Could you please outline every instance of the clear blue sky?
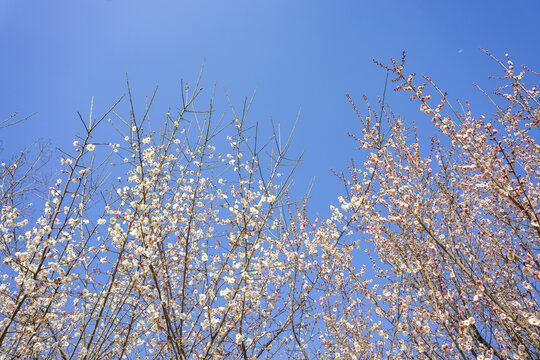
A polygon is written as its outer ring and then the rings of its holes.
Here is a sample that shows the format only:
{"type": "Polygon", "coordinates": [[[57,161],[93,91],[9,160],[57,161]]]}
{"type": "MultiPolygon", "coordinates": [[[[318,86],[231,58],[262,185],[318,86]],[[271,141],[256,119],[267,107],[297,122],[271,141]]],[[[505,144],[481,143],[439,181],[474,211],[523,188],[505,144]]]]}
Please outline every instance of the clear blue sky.
{"type": "MultiPolygon", "coordinates": [[[[409,69],[428,74],[450,93],[450,98],[481,99],[471,82],[489,85],[487,78],[497,68],[477,47],[483,47],[502,57],[505,51],[509,52],[517,64],[525,64],[539,71],[540,59],[538,33],[539,1],[437,1],[281,1],[172,1],[154,0],[32,1],[0,0],[0,117],[4,118],[15,111],[24,114],[37,113],[26,124],[0,131],[4,151],[2,157],[19,150],[35,138],[40,137],[60,147],[68,147],[76,133],[83,133],[75,112],[88,113],[91,97],[95,96],[95,111],[99,113],[125,92],[125,72],[129,73],[131,85],[140,109],[157,84],[159,88],[154,118],[163,113],[167,107],[178,103],[180,80],[194,81],[204,61],[205,65],[203,85],[208,89],[217,81],[219,110],[227,111],[222,88],[226,90],[239,108],[244,98],[258,90],[250,119],[268,125],[270,117],[284,129],[289,129],[300,111],[300,121],[295,133],[293,155],[305,150],[304,163],[296,175],[299,190],[305,188],[312,177],[317,177],[312,196],[315,208],[328,207],[343,190],[328,168],[343,169],[350,158],[355,157],[354,144],[346,135],[346,131],[359,132],[359,125],[345,96],[346,91],[359,101],[365,93],[374,100],[383,91],[385,72],[372,63],[373,58],[383,61],[407,51],[409,69]]],[[[387,99],[409,119],[422,120],[420,113],[411,110],[398,95],[391,93],[387,99]]],[[[494,110],[480,100],[476,111],[489,113],[494,110]]]]}

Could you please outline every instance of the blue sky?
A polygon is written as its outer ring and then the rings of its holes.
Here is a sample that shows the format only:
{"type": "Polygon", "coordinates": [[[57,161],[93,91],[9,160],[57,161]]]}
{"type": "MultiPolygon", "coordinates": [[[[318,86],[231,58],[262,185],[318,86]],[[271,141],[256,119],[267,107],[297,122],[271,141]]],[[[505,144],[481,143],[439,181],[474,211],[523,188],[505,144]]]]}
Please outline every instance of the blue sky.
{"type": "MultiPolygon", "coordinates": [[[[346,131],[359,132],[359,123],[345,97],[347,91],[360,103],[361,96],[366,93],[374,103],[384,87],[385,72],[372,63],[372,58],[387,62],[390,57],[400,57],[402,50],[407,51],[409,70],[428,74],[450,93],[450,99],[472,99],[477,114],[494,112],[471,83],[475,81],[490,88],[487,76],[499,70],[477,47],[484,47],[500,57],[508,50],[516,63],[539,70],[538,24],[540,1],[280,1],[147,1],[129,0],[59,1],[0,1],[0,119],[12,113],[35,114],[27,123],[0,131],[4,157],[16,152],[39,136],[57,146],[67,148],[75,135],[84,132],[75,112],[87,115],[93,96],[96,114],[102,112],[125,92],[125,72],[129,75],[137,106],[144,107],[144,96],[151,94],[155,86],[159,85],[154,119],[179,102],[180,79],[194,82],[204,62],[203,85],[208,90],[217,83],[217,111],[227,111],[224,88],[239,109],[244,98],[257,90],[250,118],[268,129],[270,118],[284,130],[290,129],[300,110],[300,120],[295,132],[292,154],[304,153],[304,163],[296,174],[297,190],[305,190],[311,178],[316,177],[312,194],[315,211],[326,209],[342,191],[339,182],[329,171],[331,167],[342,171],[350,159],[358,156],[346,131]]],[[[391,92],[387,98],[395,111],[412,120],[425,120],[403,97],[391,92]]]]}

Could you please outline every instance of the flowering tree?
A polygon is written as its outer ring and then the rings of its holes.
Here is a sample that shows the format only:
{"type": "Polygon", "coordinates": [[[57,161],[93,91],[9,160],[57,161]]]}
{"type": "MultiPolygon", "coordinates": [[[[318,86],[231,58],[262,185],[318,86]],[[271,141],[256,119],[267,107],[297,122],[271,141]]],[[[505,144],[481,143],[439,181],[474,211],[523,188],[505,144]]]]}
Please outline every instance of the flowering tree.
{"type": "MultiPolygon", "coordinates": [[[[379,64],[395,76],[396,90],[408,92],[424,114],[428,115],[440,136],[431,140],[431,149],[422,149],[415,127],[408,127],[384,105],[380,114],[370,108],[364,117],[356,110],[364,126],[361,136],[355,137],[359,150],[368,152],[363,168],[351,164],[349,176],[343,178],[347,186],[347,195],[340,199],[342,209],[334,209],[333,226],[342,229],[351,229],[369,239],[374,271],[378,279],[375,284],[363,278],[346,261],[339,265],[339,287],[324,297],[330,305],[325,314],[326,329],[325,340],[330,348],[348,358],[387,359],[540,359],[540,318],[539,289],[540,273],[539,146],[537,142],[540,122],[539,92],[537,86],[527,87],[524,78],[528,68],[518,73],[510,60],[498,63],[505,69],[501,79],[508,84],[494,91],[502,101],[494,102],[497,111],[492,117],[474,118],[469,106],[460,114],[447,100],[447,96],[425,75],[423,83],[417,83],[415,74],[406,74],[403,62],[392,61],[390,67],[379,64]],[[428,84],[442,97],[436,106],[426,92],[428,84]]],[[[348,250],[348,257],[367,245],[357,242],[348,250]]]]}
{"type": "Polygon", "coordinates": [[[314,260],[303,244],[308,237],[302,214],[303,202],[291,202],[288,193],[290,173],[281,174],[282,167],[297,164],[285,157],[289,143],[274,137],[262,145],[257,136],[257,126],[246,126],[247,105],[241,115],[233,114],[232,121],[216,120],[212,105],[205,111],[194,110],[202,88],[190,94],[187,86],[177,115],[167,113],[160,133],[151,131],[148,107],[142,117],[136,117],[132,105],[128,119],[120,117],[113,106],[104,116],[83,121],[86,133],[73,143],[74,151],[63,152],[61,175],[50,188],[43,212],[34,223],[23,217],[19,208],[9,201],[13,196],[3,186],[0,224],[3,277],[0,294],[0,358],[104,359],[133,358],[199,359],[272,357],[278,354],[305,356],[305,345],[313,335],[309,325],[312,283],[307,277],[314,260]],[[119,141],[100,141],[98,129],[111,114],[118,118],[110,124],[120,133],[119,141]]]}

